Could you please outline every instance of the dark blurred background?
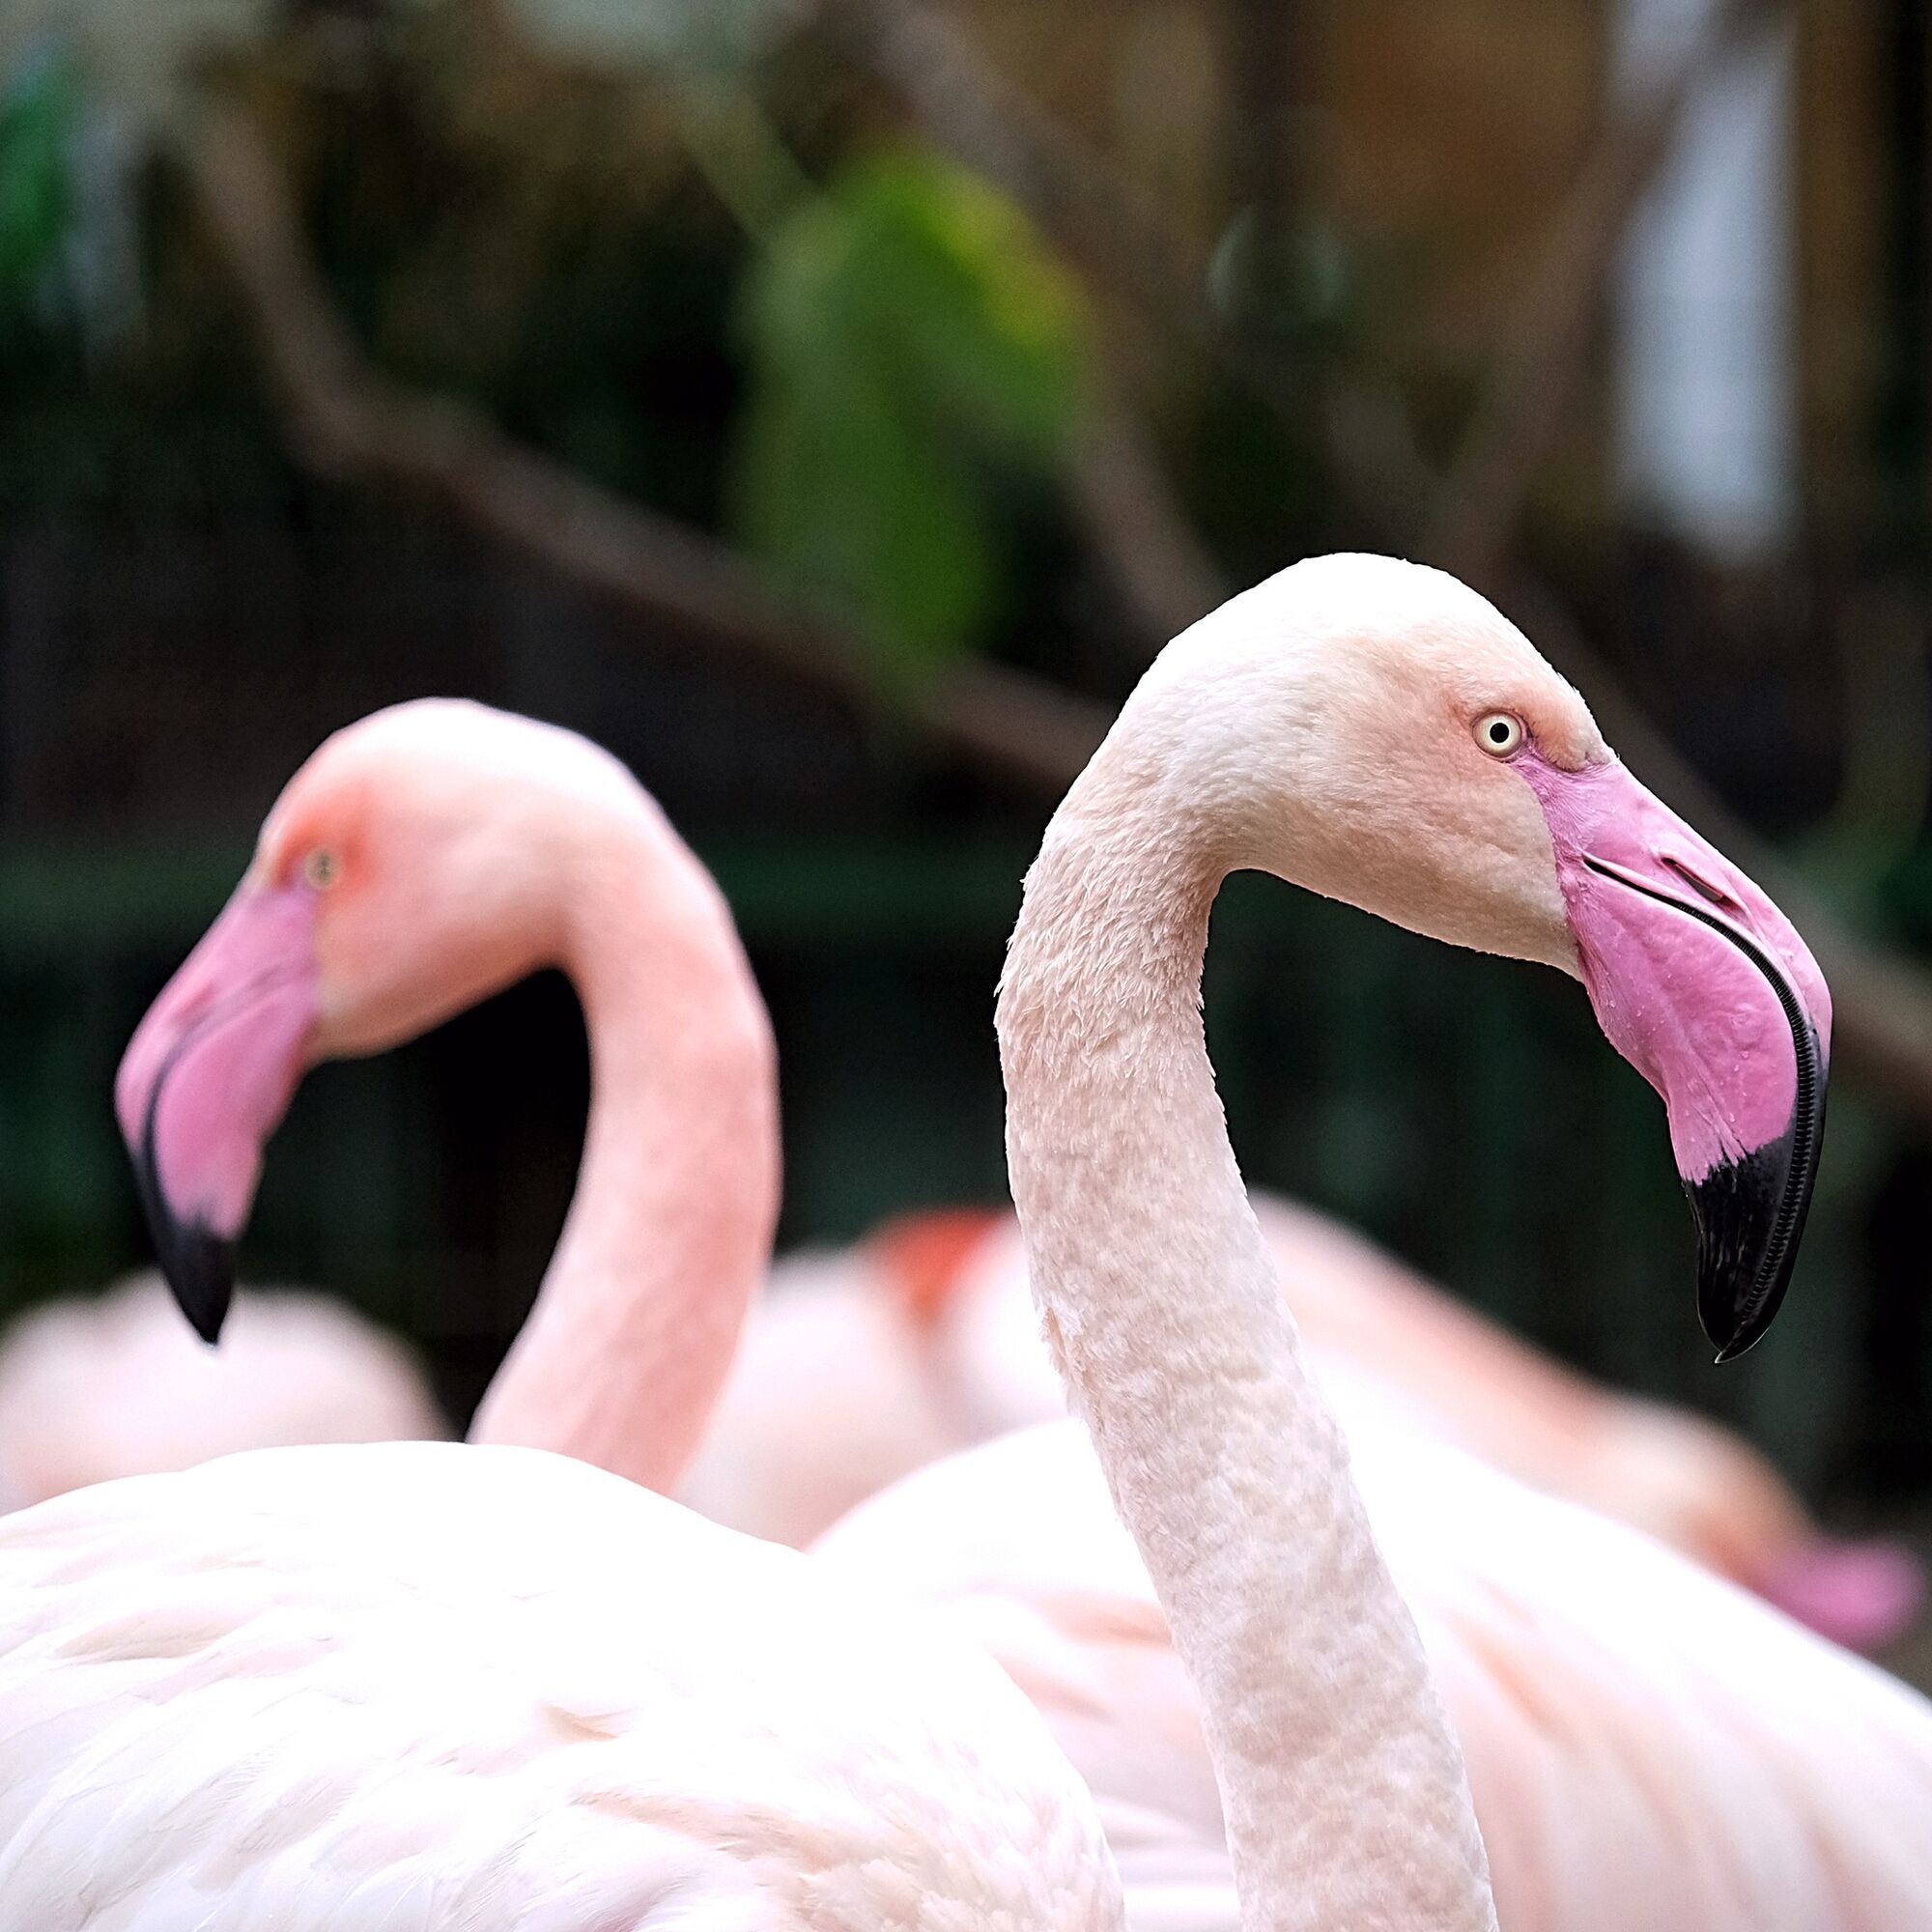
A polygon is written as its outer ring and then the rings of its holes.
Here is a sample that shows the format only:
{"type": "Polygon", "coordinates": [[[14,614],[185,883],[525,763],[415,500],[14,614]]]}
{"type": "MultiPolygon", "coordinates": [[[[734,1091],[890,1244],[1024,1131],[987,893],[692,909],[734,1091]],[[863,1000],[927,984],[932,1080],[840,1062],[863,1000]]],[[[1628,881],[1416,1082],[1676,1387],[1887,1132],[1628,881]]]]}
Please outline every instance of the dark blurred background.
{"type": "MultiPolygon", "coordinates": [[[[1154,647],[1220,595],[1311,551],[1368,546],[1441,561],[1489,590],[1581,685],[1632,764],[1786,901],[1827,964],[1840,1006],[1831,1143],[1800,1281],[1771,1344],[1718,1374],[1691,1315],[1691,1239],[1656,1101],[1557,976],[1452,952],[1258,879],[1236,880],[1217,914],[1208,1010],[1236,1142],[1249,1175],[1341,1212],[1568,1360],[1734,1419],[1841,1521],[1907,1512],[1932,1492],[1932,1333],[1922,1262],[1932,1142],[1932,692],[1926,659],[1932,463],[1932,37],[1920,0],[957,0],[928,9],[871,0],[3,0],[0,55],[0,1312],[97,1286],[145,1254],[108,1093],[127,1033],[230,889],[277,788],[330,728],[404,696],[461,692],[582,728],[629,761],[724,883],[778,1021],[785,1093],[787,1241],[849,1238],[908,1204],[998,1200],[1004,1182],[989,996],[1023,869],[1051,804],[1154,647]]],[[[279,1137],[244,1255],[249,1278],[326,1284],[419,1338],[459,1415],[481,1386],[540,1276],[574,1178],[586,1074],[577,1008],[554,978],[526,985],[400,1054],[314,1075],[279,1137]]]]}

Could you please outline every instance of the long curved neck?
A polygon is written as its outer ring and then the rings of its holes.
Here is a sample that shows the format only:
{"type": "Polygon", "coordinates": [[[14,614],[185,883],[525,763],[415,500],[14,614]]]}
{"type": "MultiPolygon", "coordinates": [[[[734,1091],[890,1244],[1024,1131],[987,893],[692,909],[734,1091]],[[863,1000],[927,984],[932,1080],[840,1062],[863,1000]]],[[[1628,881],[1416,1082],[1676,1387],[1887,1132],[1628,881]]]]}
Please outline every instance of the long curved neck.
{"type": "Polygon", "coordinates": [[[1133,769],[1117,742],[1103,750],[1057,816],[1031,875],[1002,986],[999,1031],[1008,1090],[1009,1167],[1044,1327],[1203,1700],[1247,1932],[1493,1932],[1493,1907],[1460,1751],[1429,1677],[1418,1634],[1373,1541],[1337,1425],[1311,1383],[1230,1147],[1202,1033],[1200,980],[1211,898],[1225,867],[1195,848],[1153,776],[1133,769]]]}
{"type": "Polygon", "coordinates": [[[590,1047],[592,1098],[578,1189],[531,1315],[477,1410],[470,1439],[549,1448],[590,1462],[662,1492],[671,1488],[694,1450],[728,1366],[749,1305],[767,1270],[779,1201],[776,1056],[766,1012],[721,894],[650,804],[636,818],[613,823],[570,860],[561,961],[583,1004],[590,1047]]]}

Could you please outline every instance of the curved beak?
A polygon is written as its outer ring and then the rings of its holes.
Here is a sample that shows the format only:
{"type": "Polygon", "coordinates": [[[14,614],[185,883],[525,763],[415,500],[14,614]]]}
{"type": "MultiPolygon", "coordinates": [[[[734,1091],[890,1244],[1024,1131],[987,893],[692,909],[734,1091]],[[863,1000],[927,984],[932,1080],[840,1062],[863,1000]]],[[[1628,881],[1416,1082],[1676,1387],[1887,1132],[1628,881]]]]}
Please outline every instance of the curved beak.
{"type": "Polygon", "coordinates": [[[1524,773],[1543,806],[1582,979],[1606,1037],[1662,1094],[1673,1149],[1699,1236],[1698,1313],[1721,1362],[1743,1353],[1766,1332],[1790,1284],[1822,1147],[1831,1028],[1830,996],[1814,960],[1788,920],[1760,889],[1615,762],[1571,772],[1529,758],[1524,773]]]}
{"type": "Polygon", "coordinates": [[[304,886],[261,888],[243,884],[148,1011],[124,1055],[116,1079],[116,1111],[160,1265],[185,1315],[206,1342],[216,1341],[232,1296],[234,1248],[253,1201],[263,1147],[280,1120],[304,1068],[316,1014],[315,892],[304,886]]]}

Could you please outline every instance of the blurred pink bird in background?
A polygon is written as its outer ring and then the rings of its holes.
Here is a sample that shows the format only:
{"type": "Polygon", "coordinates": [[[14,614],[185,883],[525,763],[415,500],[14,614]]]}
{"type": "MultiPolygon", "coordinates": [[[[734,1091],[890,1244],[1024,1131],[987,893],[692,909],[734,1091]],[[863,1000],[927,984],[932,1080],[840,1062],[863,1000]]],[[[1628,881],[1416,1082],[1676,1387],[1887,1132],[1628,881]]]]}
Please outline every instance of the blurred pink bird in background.
{"type": "Polygon", "coordinates": [[[160,1276],[145,1272],[114,1286],[97,1299],[49,1303],[18,1319],[0,1339],[0,1507],[17,1508],[115,1477],[179,1470],[238,1450],[261,1447],[440,1438],[450,1433],[410,1349],[350,1309],[325,1296],[293,1291],[248,1290],[238,1293],[220,1350],[211,1350],[191,1334],[160,1276]]]}
{"type": "Polygon", "coordinates": [[[117,1077],[117,1106],[165,1269],[188,1318],[212,1340],[230,1310],[234,1244],[248,1217],[264,1148],[306,1068],[327,1058],[384,1051],[547,964],[562,964],[583,1002],[593,1087],[578,1187],[534,1307],[472,1420],[472,1438],[560,1448],[659,1490],[689,1458],[768,1262],[779,1189],[774,1053],[768,1020],[717,888],[623,767],[578,736],[473,704],[425,700],[382,712],[331,739],[290,782],[265,824],[256,867],[135,1031],[117,1077]]]}
{"type": "MultiPolygon", "coordinates": [[[[1827,1537],[1767,1459],[1738,1435],[1695,1414],[1610,1390],[1573,1373],[1463,1306],[1367,1239],[1320,1212],[1259,1190],[1251,1197],[1310,1355],[1323,1380],[1358,1379],[1406,1427],[1463,1449],[1525,1483],[1634,1525],[1853,1649],[1881,1649],[1908,1628],[1924,1600],[1922,1571],[1903,1546],[1827,1537]]],[[[902,1216],[855,1247],[780,1260],[768,1293],[753,1309],[735,1362],[680,1494],[719,1521],[804,1548],[855,1504],[938,1456],[1064,1413],[1062,1388],[1039,1336],[1017,1223],[995,1209],[939,1209],[902,1216]]]]}

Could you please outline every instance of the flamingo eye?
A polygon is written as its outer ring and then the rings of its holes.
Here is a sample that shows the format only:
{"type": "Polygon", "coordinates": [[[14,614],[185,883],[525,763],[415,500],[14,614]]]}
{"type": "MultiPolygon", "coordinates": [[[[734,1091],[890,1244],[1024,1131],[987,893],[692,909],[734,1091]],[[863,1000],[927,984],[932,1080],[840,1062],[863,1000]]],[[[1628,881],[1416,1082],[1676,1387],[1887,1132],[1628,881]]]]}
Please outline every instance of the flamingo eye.
{"type": "Polygon", "coordinates": [[[1521,745],[1525,734],[1520,721],[1510,714],[1494,713],[1479,718],[1474,726],[1474,736],[1482,750],[1493,757],[1508,757],[1521,745]]]}
{"type": "Polygon", "coordinates": [[[332,851],[327,848],[317,848],[308,853],[302,862],[302,876],[306,884],[318,891],[326,891],[333,884],[339,872],[339,863],[332,851]]]}

